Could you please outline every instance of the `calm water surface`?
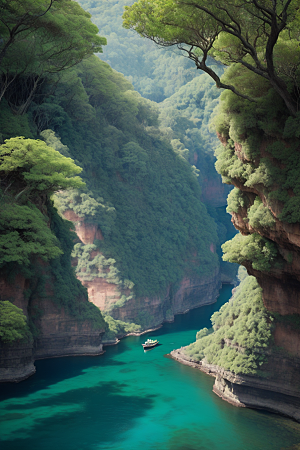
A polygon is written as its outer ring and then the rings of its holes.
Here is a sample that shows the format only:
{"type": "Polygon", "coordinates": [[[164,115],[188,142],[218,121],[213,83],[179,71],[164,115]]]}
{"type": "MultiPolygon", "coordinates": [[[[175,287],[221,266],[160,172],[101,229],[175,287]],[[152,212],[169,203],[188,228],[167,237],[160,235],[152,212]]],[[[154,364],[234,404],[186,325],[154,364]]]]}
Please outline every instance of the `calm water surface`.
{"type": "Polygon", "coordinates": [[[160,329],[140,337],[127,337],[117,346],[107,348],[104,356],[94,357],[60,358],[36,362],[37,374],[18,385],[1,384],[0,408],[0,450],[192,450],[274,450],[285,449],[294,450],[300,448],[300,425],[279,416],[231,406],[212,393],[213,378],[165,357],[171,350],[194,341],[196,331],[205,326],[210,326],[209,317],[230,297],[231,286],[224,286],[216,304],[194,310],[184,315],[177,316],[174,323],[165,325],[160,329]],[[140,345],[148,337],[158,338],[161,345],[145,353],[140,345]]]}

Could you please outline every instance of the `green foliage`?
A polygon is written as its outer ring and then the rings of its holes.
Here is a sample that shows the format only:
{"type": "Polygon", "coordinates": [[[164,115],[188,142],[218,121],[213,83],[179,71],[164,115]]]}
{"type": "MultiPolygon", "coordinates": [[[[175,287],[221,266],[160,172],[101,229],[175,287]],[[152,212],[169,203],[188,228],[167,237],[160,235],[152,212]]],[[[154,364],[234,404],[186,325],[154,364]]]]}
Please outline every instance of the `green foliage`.
{"type": "Polygon", "coordinates": [[[196,336],[196,340],[201,339],[209,334],[210,334],[210,329],[209,331],[206,327],[202,329],[198,332],[197,332],[196,336]]]}
{"type": "Polygon", "coordinates": [[[234,145],[233,140],[229,139],[226,146],[221,145],[217,148],[215,153],[217,157],[217,160],[215,165],[216,169],[222,176],[223,182],[230,184],[233,179],[238,179],[240,182],[245,183],[250,175],[253,171],[253,166],[250,164],[246,164],[241,161],[237,156],[234,150],[234,145]]]}
{"type": "MultiPolygon", "coordinates": [[[[173,150],[166,132],[158,127],[159,110],[153,103],[141,98],[125,78],[94,56],[56,76],[49,73],[41,52],[41,67],[44,71],[43,82],[34,89],[27,89],[27,74],[18,77],[18,86],[31,96],[30,103],[21,111],[27,118],[34,137],[41,136],[45,141],[30,142],[33,152],[33,163],[42,162],[31,174],[31,168],[21,166],[27,161],[23,149],[10,178],[20,176],[22,186],[13,186],[19,201],[29,198],[43,208],[46,199],[40,196],[42,191],[47,194],[59,190],[54,199],[61,212],[71,209],[83,220],[95,224],[101,231],[105,240],[95,243],[103,255],[92,259],[82,248],[79,260],[84,264],[78,269],[88,277],[110,268],[108,276],[124,287],[129,279],[134,285],[134,291],[140,295],[158,294],[170,283],[177,282],[184,274],[201,275],[210,274],[218,265],[217,255],[210,251],[211,244],[216,245],[218,240],[215,224],[200,201],[201,192],[193,170],[182,157],[186,150],[192,155],[195,149],[199,160],[203,161],[200,177],[204,178],[212,159],[210,154],[208,141],[212,139],[208,133],[204,139],[207,154],[200,156],[200,120],[207,122],[209,114],[216,103],[217,94],[210,104],[208,93],[210,84],[203,78],[196,97],[196,83],[188,88],[192,106],[186,105],[186,110],[194,110],[193,121],[178,115],[172,140],[177,142],[177,153],[173,150]],[[58,178],[59,162],[72,161],[63,157],[68,154],[82,167],[88,190],[80,191],[74,181],[73,190],[62,192],[67,187],[58,178]],[[196,109],[199,104],[206,105],[205,114],[199,118],[196,109]],[[46,155],[46,147],[52,156],[40,162],[37,155],[46,155]],[[114,265],[106,266],[108,260],[115,260],[114,265]],[[190,123],[190,131],[185,130],[186,123],[190,123]],[[46,144],[54,147],[50,151],[46,144]]],[[[5,97],[11,108],[19,114],[15,107],[23,105],[23,99],[16,105],[13,90],[7,90],[5,97]]],[[[166,82],[165,87],[169,84],[169,95],[191,78],[187,71],[178,84],[166,82]]],[[[60,286],[59,263],[63,256],[50,263],[60,286]]],[[[185,94],[181,93],[174,101],[177,109],[184,109],[180,103],[185,94]]],[[[164,61],[164,70],[169,71],[173,57],[169,52],[170,59],[164,61]]],[[[30,141],[21,138],[14,143],[25,147],[30,141]]],[[[31,66],[31,74],[38,74],[37,62],[31,66]]],[[[23,45],[20,39],[16,44],[16,52],[23,45]]],[[[166,112],[164,128],[169,128],[166,112]]],[[[34,48],[28,56],[37,57],[34,48]]],[[[73,180],[71,174],[67,172],[67,181],[73,180]]],[[[103,4],[102,13],[111,5],[103,4]]],[[[60,0],[62,9],[68,0],[60,0]]],[[[90,19],[78,9],[78,14],[90,19]]],[[[70,33],[80,33],[74,28],[70,33]]],[[[76,6],[72,5],[71,12],[76,10],[76,6]]],[[[166,56],[161,56],[159,65],[166,56]]]]}
{"type": "Polygon", "coordinates": [[[217,146],[217,137],[209,132],[209,124],[211,116],[218,102],[219,92],[214,89],[213,83],[207,75],[203,74],[188,83],[167,99],[159,104],[160,114],[160,129],[171,141],[174,150],[180,154],[199,170],[199,181],[201,185],[208,178],[218,178],[214,168],[213,148],[217,146]]]}
{"type": "Polygon", "coordinates": [[[153,1],[139,0],[131,6],[127,6],[123,15],[125,28],[134,30],[142,36],[146,37],[160,45],[168,47],[175,45],[189,58],[195,62],[197,68],[206,72],[213,78],[217,86],[230,90],[239,95],[241,99],[247,99],[254,103],[257,97],[248,93],[252,86],[248,84],[240,83],[236,77],[226,83],[218,77],[218,73],[206,65],[208,54],[212,55],[226,65],[236,66],[243,71],[250,74],[252,78],[258,80],[257,84],[271,86],[278,92],[291,116],[295,116],[298,109],[297,77],[300,71],[300,54],[298,46],[298,35],[299,17],[297,13],[297,0],[280,3],[274,2],[267,7],[257,2],[249,2],[245,5],[232,1],[223,9],[221,0],[199,0],[195,2],[178,2],[174,0],[159,0],[153,1]],[[272,34],[272,45],[270,40],[272,34]]]}
{"type": "Polygon", "coordinates": [[[238,213],[240,208],[246,208],[249,202],[247,198],[243,192],[239,189],[237,188],[233,188],[235,189],[232,189],[228,196],[227,201],[228,206],[226,210],[229,214],[233,212],[238,213]]]}
{"type": "Polygon", "coordinates": [[[90,14],[84,11],[77,2],[70,0],[56,0],[46,3],[42,0],[4,0],[1,4],[1,16],[0,31],[1,39],[0,60],[1,66],[0,73],[2,80],[0,92],[0,100],[4,95],[16,113],[20,115],[25,114],[33,98],[33,94],[37,91],[47,75],[63,71],[75,65],[84,58],[102,50],[102,45],[106,45],[106,39],[98,36],[98,28],[90,21],[90,14]]]}
{"type": "Polygon", "coordinates": [[[81,168],[75,165],[71,159],[65,157],[55,150],[48,146],[42,141],[30,139],[25,139],[22,137],[17,137],[6,140],[4,144],[0,146],[0,178],[5,177],[5,183],[12,185],[11,189],[17,198],[24,192],[35,195],[39,192],[50,193],[62,189],[75,188],[79,188],[85,185],[79,177],[73,176],[81,172],[81,168]]]}
{"type": "Polygon", "coordinates": [[[277,246],[272,242],[256,233],[253,234],[245,236],[238,234],[231,240],[222,245],[222,249],[224,253],[223,258],[224,260],[240,264],[251,264],[254,270],[269,271],[275,263],[278,256],[277,246]]]}
{"type": "Polygon", "coordinates": [[[144,295],[158,293],[171,282],[175,282],[187,272],[200,275],[211,272],[218,264],[217,256],[209,250],[210,244],[217,242],[215,227],[204,206],[199,200],[201,194],[196,178],[187,162],[175,153],[159,129],[155,125],[158,116],[151,104],[132,91],[132,86],[122,77],[96,58],[90,58],[73,70],[72,75],[67,73],[58,86],[53,101],[61,105],[68,115],[68,120],[55,130],[74,159],[84,170],[84,177],[88,190],[84,192],[74,190],[67,193],[59,193],[55,200],[61,211],[71,209],[86,221],[97,224],[105,239],[96,243],[106,259],[114,259],[122,282],[129,279],[134,283],[135,294],[144,295]],[[80,111],[90,111],[83,122],[77,118],[80,111]]]}
{"type": "Polygon", "coordinates": [[[113,319],[110,315],[106,314],[105,313],[104,318],[104,319],[107,325],[107,329],[104,336],[104,340],[114,340],[119,337],[119,338],[129,333],[139,333],[141,330],[141,325],[138,325],[134,323],[129,323],[118,320],[113,319]]]}
{"type": "Polygon", "coordinates": [[[266,360],[266,354],[264,350],[270,345],[271,339],[271,335],[272,319],[263,306],[261,290],[254,277],[246,277],[236,289],[232,297],[229,302],[222,306],[219,312],[214,313],[211,319],[213,326],[213,331],[209,334],[206,328],[197,333],[197,338],[196,342],[184,348],[184,351],[188,356],[197,361],[204,359],[207,363],[217,365],[236,374],[255,374],[260,367],[266,360]]]}
{"type": "Polygon", "coordinates": [[[0,143],[3,144],[4,140],[13,136],[24,136],[27,138],[32,138],[33,134],[30,125],[29,117],[26,115],[22,116],[13,114],[6,100],[4,98],[1,103],[0,114],[0,128],[1,132],[0,137],[0,143]]]}
{"type": "Polygon", "coordinates": [[[62,252],[58,241],[48,226],[47,222],[48,218],[41,211],[48,195],[58,189],[85,186],[79,177],[73,177],[82,170],[69,158],[64,157],[58,152],[47,146],[44,142],[20,137],[6,140],[4,144],[0,146],[0,177],[2,186],[5,190],[5,194],[1,193],[0,226],[1,231],[0,244],[0,266],[12,262],[22,265],[29,265],[32,258],[38,256],[45,260],[57,258],[62,252]],[[19,204],[20,200],[24,204],[19,204]]]}
{"type": "Polygon", "coordinates": [[[263,204],[259,197],[256,197],[253,205],[249,208],[247,218],[248,216],[249,221],[249,225],[254,228],[271,228],[275,225],[275,220],[272,214],[269,209],[265,206],[263,204]]]}
{"type": "MultiPolygon", "coordinates": [[[[267,210],[273,199],[281,203],[282,210],[278,218],[284,222],[295,223],[300,222],[300,180],[298,175],[300,166],[299,141],[296,129],[297,118],[293,119],[283,114],[283,106],[275,92],[269,89],[264,91],[264,95],[251,110],[252,120],[249,120],[249,108],[241,100],[236,102],[236,97],[228,91],[222,95],[220,114],[215,121],[218,130],[228,141],[226,147],[220,146],[216,152],[217,159],[216,168],[226,183],[241,183],[248,187],[258,189],[262,191],[267,202],[264,214],[262,206],[255,208],[256,214],[268,216],[264,226],[272,226],[273,218],[267,210]],[[247,144],[252,135],[255,142],[258,138],[267,144],[264,153],[260,156],[253,151],[249,152],[247,144]],[[237,117],[244,122],[244,134],[240,135],[235,129],[237,117]],[[235,136],[235,143],[241,146],[241,155],[236,153],[234,143],[228,136],[235,136]],[[284,141],[283,136],[289,136],[284,141]]],[[[229,197],[231,211],[236,212],[237,204],[236,194],[232,193],[233,198],[229,197]]],[[[255,145],[257,150],[260,145],[255,145]]]]}
{"type": "Polygon", "coordinates": [[[26,317],[21,309],[12,304],[10,301],[0,301],[0,342],[6,343],[10,344],[16,341],[28,341],[32,339],[32,337],[28,327],[26,317]]]}
{"type": "MultiPolygon", "coordinates": [[[[132,289],[135,285],[129,280],[121,280],[119,277],[119,271],[115,266],[116,261],[111,258],[107,259],[97,250],[97,246],[93,244],[84,245],[79,243],[74,246],[71,256],[77,260],[76,273],[79,278],[84,281],[90,281],[96,278],[104,278],[106,282],[115,284],[121,289],[132,289]],[[96,252],[96,255],[92,256],[92,252],[96,252]]],[[[125,301],[129,300],[133,295],[125,297],[125,301]]],[[[121,306],[116,303],[116,306],[121,306]]]]}
{"type": "Polygon", "coordinates": [[[70,157],[70,153],[68,148],[66,145],[62,144],[61,140],[55,133],[55,132],[50,129],[46,129],[41,132],[40,135],[49,147],[50,147],[57,151],[64,156],[68,158],[70,157]]]}
{"type": "Polygon", "coordinates": [[[194,68],[192,62],[187,59],[183,59],[173,48],[170,52],[168,49],[158,49],[153,43],[139,37],[138,35],[127,30],[122,27],[122,16],[125,6],[134,2],[134,0],[98,0],[95,2],[92,0],[79,0],[80,5],[92,14],[93,20],[98,27],[102,34],[106,36],[108,44],[100,58],[109,64],[116,70],[124,74],[130,81],[141,95],[156,102],[160,102],[177,92],[179,88],[199,75],[194,68]]]}
{"type": "Polygon", "coordinates": [[[107,237],[110,233],[116,218],[116,213],[115,208],[104,203],[104,199],[101,197],[94,198],[92,191],[82,192],[71,189],[66,191],[60,191],[53,196],[55,206],[61,215],[68,210],[74,211],[80,218],[84,218],[85,222],[88,223],[101,224],[101,228],[107,237]]]}
{"type": "Polygon", "coordinates": [[[8,263],[13,262],[22,265],[29,265],[30,261],[33,256],[38,256],[45,260],[56,258],[62,253],[58,240],[48,227],[46,217],[41,213],[37,207],[30,203],[26,205],[19,205],[15,203],[9,203],[2,198],[0,201],[0,267],[8,263]]]}

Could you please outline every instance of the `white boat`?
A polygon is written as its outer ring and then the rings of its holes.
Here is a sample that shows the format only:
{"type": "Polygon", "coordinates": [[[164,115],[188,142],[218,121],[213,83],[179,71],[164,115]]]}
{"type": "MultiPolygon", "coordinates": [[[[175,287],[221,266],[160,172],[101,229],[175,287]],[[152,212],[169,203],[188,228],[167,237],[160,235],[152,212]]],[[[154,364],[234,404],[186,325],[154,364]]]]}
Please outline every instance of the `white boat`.
{"type": "Polygon", "coordinates": [[[154,347],[160,342],[157,340],[147,339],[143,345],[142,343],[143,348],[145,349],[149,349],[154,347]]]}

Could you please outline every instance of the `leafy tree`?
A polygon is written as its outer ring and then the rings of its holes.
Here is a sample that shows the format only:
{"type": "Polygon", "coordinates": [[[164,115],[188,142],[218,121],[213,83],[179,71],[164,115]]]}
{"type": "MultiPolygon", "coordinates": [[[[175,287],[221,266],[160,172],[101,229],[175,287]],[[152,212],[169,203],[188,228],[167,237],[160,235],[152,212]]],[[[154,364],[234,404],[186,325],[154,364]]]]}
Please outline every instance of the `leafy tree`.
{"type": "Polygon", "coordinates": [[[17,307],[8,301],[0,301],[0,342],[6,343],[10,344],[18,340],[30,339],[31,335],[28,327],[26,317],[21,309],[17,307]]]}
{"type": "Polygon", "coordinates": [[[2,43],[0,50],[0,67],[1,79],[0,100],[5,94],[11,106],[17,114],[25,114],[38,88],[44,81],[45,75],[63,71],[71,67],[93,53],[102,51],[102,45],[106,44],[106,39],[97,35],[99,29],[90,21],[90,14],[84,11],[75,1],[67,0],[13,0],[3,0],[0,6],[0,31],[2,43]],[[22,83],[23,90],[18,89],[22,83]],[[22,53],[22,58],[18,57],[22,53]]]}
{"type": "Polygon", "coordinates": [[[26,196],[47,195],[61,189],[74,188],[81,188],[85,186],[81,178],[75,175],[83,171],[70,158],[66,158],[57,151],[47,145],[42,141],[19,137],[6,140],[4,144],[0,146],[0,178],[2,187],[14,194],[16,200],[26,192],[26,196]]]}
{"type": "Polygon", "coordinates": [[[127,7],[124,16],[124,26],[135,30],[141,35],[146,37],[163,46],[177,45],[188,57],[195,62],[197,68],[206,72],[215,80],[217,87],[228,89],[246,99],[253,101],[251,97],[241,91],[233,84],[227,84],[221,81],[219,75],[206,64],[209,53],[226,64],[237,64],[267,81],[283,99],[290,114],[295,117],[298,108],[299,94],[297,88],[295,74],[300,69],[300,53],[298,48],[299,26],[299,10],[297,0],[271,1],[248,0],[244,5],[234,0],[230,0],[225,4],[220,0],[203,0],[199,1],[187,0],[160,0],[154,1],[140,0],[131,7],[127,7]]]}
{"type": "Polygon", "coordinates": [[[31,256],[37,255],[46,260],[58,257],[62,252],[55,236],[48,227],[46,218],[37,208],[32,205],[20,205],[0,201],[1,208],[0,215],[0,266],[10,262],[14,262],[21,265],[29,265],[31,256]]]}
{"type": "Polygon", "coordinates": [[[141,325],[138,325],[134,323],[129,323],[118,320],[113,319],[110,315],[106,314],[103,316],[108,328],[104,336],[104,340],[113,340],[119,337],[119,338],[124,336],[125,334],[132,333],[139,333],[141,330],[141,325]]]}
{"type": "Polygon", "coordinates": [[[46,260],[56,258],[62,253],[59,243],[47,224],[48,219],[46,215],[45,206],[49,200],[49,195],[58,190],[85,186],[80,177],[74,175],[81,172],[81,168],[75,165],[71,159],[65,157],[55,150],[48,146],[42,141],[19,137],[7,140],[0,147],[0,172],[1,192],[0,227],[1,231],[0,244],[0,266],[12,262],[22,265],[29,265],[32,256],[39,256],[46,260]]]}
{"type": "Polygon", "coordinates": [[[234,263],[243,264],[251,264],[254,269],[262,271],[269,271],[276,261],[278,255],[277,246],[271,241],[262,237],[256,233],[245,236],[238,234],[231,240],[222,245],[223,253],[224,251],[223,259],[234,263]]]}
{"type": "Polygon", "coordinates": [[[157,48],[155,44],[122,27],[122,15],[124,10],[124,6],[134,3],[134,0],[96,0],[79,0],[80,5],[92,14],[93,21],[107,38],[108,45],[105,48],[104,53],[100,55],[101,59],[105,61],[114,69],[124,74],[138,92],[144,97],[156,102],[160,102],[177,92],[179,88],[195,78],[198,74],[194,69],[192,61],[182,58],[179,52],[175,52],[174,50],[157,48]]]}

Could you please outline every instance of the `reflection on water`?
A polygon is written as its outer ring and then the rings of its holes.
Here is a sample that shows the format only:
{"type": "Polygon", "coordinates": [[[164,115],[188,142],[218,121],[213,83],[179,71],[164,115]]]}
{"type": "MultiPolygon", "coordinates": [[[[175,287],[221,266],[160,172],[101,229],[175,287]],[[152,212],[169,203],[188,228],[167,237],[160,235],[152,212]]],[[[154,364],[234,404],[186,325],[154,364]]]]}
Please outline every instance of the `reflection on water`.
{"type": "Polygon", "coordinates": [[[230,296],[231,287],[224,286],[217,304],[204,307],[176,317],[175,322],[166,324],[160,329],[140,337],[131,336],[121,341],[118,346],[109,347],[103,356],[93,357],[60,358],[36,362],[37,374],[18,385],[5,384],[1,386],[0,407],[0,450],[107,450],[253,450],[298,450],[300,441],[300,426],[296,423],[276,415],[231,406],[217,397],[212,392],[213,379],[197,370],[180,364],[164,356],[172,350],[193,341],[198,330],[209,325],[209,318],[230,296]],[[145,353],[141,345],[149,337],[158,339],[161,344],[145,353]]]}

